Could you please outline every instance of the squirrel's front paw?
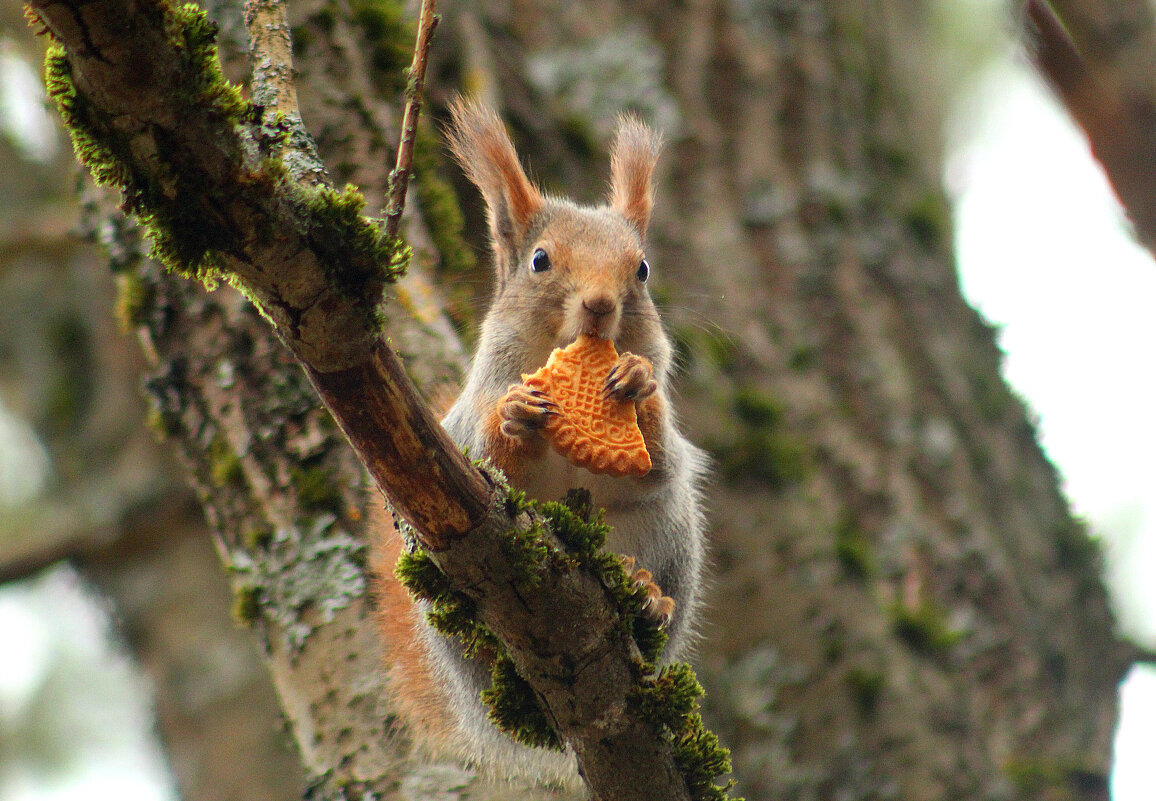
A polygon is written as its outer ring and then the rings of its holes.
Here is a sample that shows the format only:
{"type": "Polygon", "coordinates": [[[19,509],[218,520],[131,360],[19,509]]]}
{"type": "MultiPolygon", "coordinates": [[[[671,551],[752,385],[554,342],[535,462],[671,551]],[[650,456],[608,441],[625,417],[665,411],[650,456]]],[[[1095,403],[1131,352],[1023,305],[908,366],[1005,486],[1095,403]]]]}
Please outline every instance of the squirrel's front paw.
{"type": "Polygon", "coordinates": [[[622,560],[624,568],[635,584],[643,588],[647,595],[647,600],[643,610],[643,615],[660,628],[666,627],[672,619],[675,606],[675,602],[671,597],[665,596],[649,571],[643,568],[636,567],[636,562],[633,556],[623,556],[622,560]]]}
{"type": "Polygon", "coordinates": [[[543,392],[529,388],[521,384],[515,384],[510,386],[505,396],[499,401],[498,412],[501,419],[500,430],[507,436],[517,439],[524,439],[536,435],[545,425],[549,417],[559,413],[557,405],[546,396],[543,392]]]}
{"type": "Polygon", "coordinates": [[[608,374],[603,392],[605,397],[625,401],[631,400],[640,401],[655,393],[658,387],[652,363],[646,358],[632,353],[623,353],[608,374]]]}

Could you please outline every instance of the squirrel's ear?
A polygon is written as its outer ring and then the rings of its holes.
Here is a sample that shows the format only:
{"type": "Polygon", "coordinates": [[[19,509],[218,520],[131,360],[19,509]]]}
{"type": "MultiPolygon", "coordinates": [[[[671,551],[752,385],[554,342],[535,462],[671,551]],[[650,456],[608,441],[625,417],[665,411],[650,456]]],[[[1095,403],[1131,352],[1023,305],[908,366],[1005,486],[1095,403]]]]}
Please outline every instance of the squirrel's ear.
{"type": "Polygon", "coordinates": [[[511,257],[525,236],[531,220],[544,204],[542,195],[526,176],[504,126],[497,114],[480,103],[459,98],[450,104],[451,126],[446,133],[451,152],[468,177],[480,190],[486,203],[490,229],[497,248],[499,261],[511,257]]]}
{"type": "Polygon", "coordinates": [[[641,235],[645,235],[649,221],[653,202],[652,174],[661,148],[661,136],[636,118],[624,115],[620,118],[617,133],[611,152],[611,206],[632,223],[641,235]]]}

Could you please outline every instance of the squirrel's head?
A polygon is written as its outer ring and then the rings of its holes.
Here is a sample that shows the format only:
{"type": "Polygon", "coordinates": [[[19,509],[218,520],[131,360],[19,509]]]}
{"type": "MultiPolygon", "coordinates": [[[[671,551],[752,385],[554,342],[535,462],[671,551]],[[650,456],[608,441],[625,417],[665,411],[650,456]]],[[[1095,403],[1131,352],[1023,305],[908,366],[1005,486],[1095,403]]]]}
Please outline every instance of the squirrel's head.
{"type": "Polygon", "coordinates": [[[660,137],[636,118],[622,117],[612,149],[610,189],[606,206],[588,207],[543,195],[527,177],[503,125],[495,113],[476,103],[457,102],[451,106],[452,128],[447,132],[452,153],[485,198],[496,272],[496,291],[492,312],[522,322],[521,338],[545,349],[566,345],[582,332],[616,341],[619,349],[647,354],[666,342],[646,286],[651,271],[643,247],[653,202],[652,176],[660,145],[660,137]]]}

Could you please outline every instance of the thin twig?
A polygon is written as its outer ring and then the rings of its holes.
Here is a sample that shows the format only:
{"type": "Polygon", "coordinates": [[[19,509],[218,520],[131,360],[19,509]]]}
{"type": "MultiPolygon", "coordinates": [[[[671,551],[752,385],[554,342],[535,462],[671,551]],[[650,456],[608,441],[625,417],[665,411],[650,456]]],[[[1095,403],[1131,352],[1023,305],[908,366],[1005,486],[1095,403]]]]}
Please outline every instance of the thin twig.
{"type": "Polygon", "coordinates": [[[436,0],[423,0],[421,7],[413,60],[409,73],[409,80],[406,90],[406,102],[395,169],[390,173],[388,202],[386,209],[386,234],[390,239],[398,237],[411,172],[414,144],[422,100],[422,92],[430,43],[439,18],[434,12],[436,0]]]}
{"type": "MultiPolygon", "coordinates": [[[[531,588],[509,557],[510,531],[541,531],[541,519],[511,503],[508,490],[475,467],[450,438],[410,380],[402,362],[371,310],[378,293],[357,290],[354,281],[381,281],[380,271],[371,269],[383,248],[361,220],[350,220],[347,205],[325,194],[320,205],[303,203],[295,183],[238,179],[259,174],[261,159],[248,126],[238,125],[213,95],[172,92],[173,79],[189,84],[201,77],[174,30],[185,30],[173,14],[140,13],[135,0],[29,0],[36,15],[58,40],[55,87],[61,103],[79,98],[96,113],[70,116],[70,124],[115,157],[125,188],[179,174],[190,191],[172,197],[146,192],[142,209],[161,219],[189,220],[190,208],[202,216],[195,234],[178,225],[163,231],[184,243],[181,253],[211,248],[214,268],[244,285],[297,358],[361,459],[398,512],[412,524],[437,565],[455,587],[467,588],[481,620],[505,643],[510,657],[575,753],[595,797],[621,799],[690,799],[690,789],[679,768],[676,747],[699,747],[670,742],[642,704],[631,703],[637,679],[638,649],[607,587],[591,569],[556,570],[547,565],[531,588]],[[558,617],[579,623],[559,627],[558,617]]],[[[311,738],[301,744],[312,771],[327,770],[328,751],[311,738]]],[[[428,40],[432,19],[420,39],[428,40]]]]}

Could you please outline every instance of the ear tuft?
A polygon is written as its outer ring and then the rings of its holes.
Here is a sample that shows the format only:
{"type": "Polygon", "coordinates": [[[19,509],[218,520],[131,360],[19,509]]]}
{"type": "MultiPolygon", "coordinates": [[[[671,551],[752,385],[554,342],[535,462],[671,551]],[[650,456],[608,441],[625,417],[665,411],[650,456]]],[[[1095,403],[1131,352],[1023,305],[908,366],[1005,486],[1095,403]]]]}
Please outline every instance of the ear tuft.
{"type": "Polygon", "coordinates": [[[617,134],[611,151],[611,206],[622,214],[642,235],[646,234],[653,203],[652,175],[661,147],[661,136],[634,116],[624,115],[620,118],[617,134]]]}
{"type": "Polygon", "coordinates": [[[494,111],[477,101],[458,98],[450,104],[451,124],[446,133],[451,152],[468,177],[479,189],[486,203],[489,222],[499,262],[509,258],[521,243],[531,220],[544,204],[543,196],[530,181],[523,170],[502,121],[494,111]]]}

